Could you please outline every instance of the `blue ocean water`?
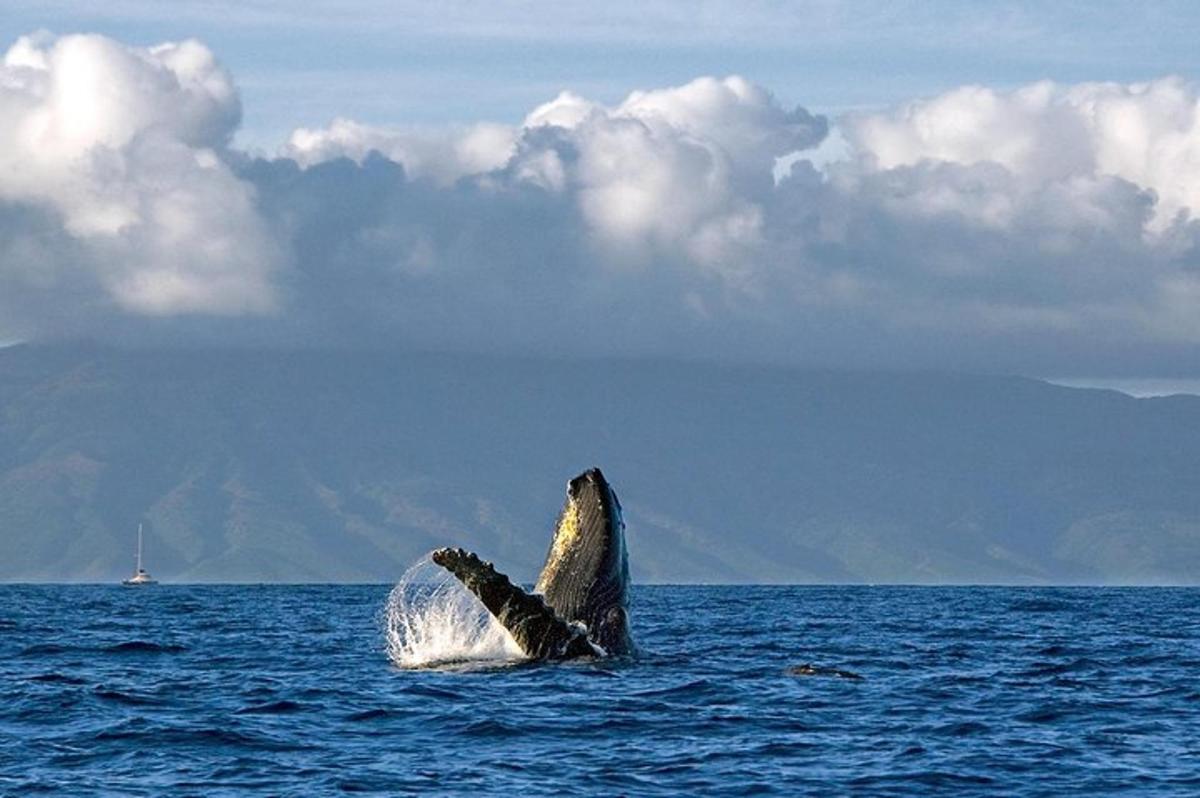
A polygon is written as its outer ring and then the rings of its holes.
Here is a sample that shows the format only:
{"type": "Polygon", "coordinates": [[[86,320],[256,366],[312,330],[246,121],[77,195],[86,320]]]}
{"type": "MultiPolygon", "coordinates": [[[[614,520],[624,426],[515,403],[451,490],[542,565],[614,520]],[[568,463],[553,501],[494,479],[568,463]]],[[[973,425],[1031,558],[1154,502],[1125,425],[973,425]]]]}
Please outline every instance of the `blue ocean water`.
{"type": "Polygon", "coordinates": [[[340,793],[518,795],[1117,795],[1200,795],[1200,589],[830,587],[635,587],[633,619],[643,654],[634,661],[404,671],[389,662],[383,629],[389,586],[161,586],[149,590],[102,586],[0,586],[0,795],[315,795],[340,793]],[[789,675],[788,667],[803,663],[854,670],[863,680],[789,675]]]}

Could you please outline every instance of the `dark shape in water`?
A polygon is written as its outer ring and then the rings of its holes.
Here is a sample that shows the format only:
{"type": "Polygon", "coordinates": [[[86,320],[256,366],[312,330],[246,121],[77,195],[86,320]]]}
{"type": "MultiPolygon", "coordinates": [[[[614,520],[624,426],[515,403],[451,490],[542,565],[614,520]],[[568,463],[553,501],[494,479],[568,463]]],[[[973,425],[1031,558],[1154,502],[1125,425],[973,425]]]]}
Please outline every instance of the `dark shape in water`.
{"type": "Polygon", "coordinates": [[[795,676],[825,676],[841,678],[853,680],[861,680],[865,677],[853,672],[839,669],[816,666],[808,663],[794,666],[787,668],[787,674],[795,676]]]}
{"type": "Polygon", "coordinates": [[[434,562],[452,572],[505,627],[528,656],[537,659],[559,659],[584,656],[633,654],[634,646],[628,625],[629,573],[620,503],[599,469],[594,467],[568,482],[567,495],[544,566],[535,586],[535,595],[526,592],[473,553],[460,549],[443,548],[432,554],[434,562]]]}

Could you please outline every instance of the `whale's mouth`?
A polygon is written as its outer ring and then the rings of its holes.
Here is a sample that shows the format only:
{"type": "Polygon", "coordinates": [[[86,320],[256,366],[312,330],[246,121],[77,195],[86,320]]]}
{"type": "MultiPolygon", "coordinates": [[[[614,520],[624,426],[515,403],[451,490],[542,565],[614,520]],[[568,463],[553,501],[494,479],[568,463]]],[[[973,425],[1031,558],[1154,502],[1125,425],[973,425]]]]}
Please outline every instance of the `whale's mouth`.
{"type": "Polygon", "coordinates": [[[611,653],[627,653],[631,647],[627,618],[629,574],[621,505],[615,493],[599,468],[591,468],[568,482],[566,500],[540,576],[535,588],[562,618],[582,623],[588,628],[591,641],[611,653]]]}
{"type": "Polygon", "coordinates": [[[599,468],[593,467],[568,481],[567,488],[568,501],[574,501],[583,504],[594,504],[601,508],[603,514],[610,517],[620,515],[621,509],[615,493],[599,468]]]}

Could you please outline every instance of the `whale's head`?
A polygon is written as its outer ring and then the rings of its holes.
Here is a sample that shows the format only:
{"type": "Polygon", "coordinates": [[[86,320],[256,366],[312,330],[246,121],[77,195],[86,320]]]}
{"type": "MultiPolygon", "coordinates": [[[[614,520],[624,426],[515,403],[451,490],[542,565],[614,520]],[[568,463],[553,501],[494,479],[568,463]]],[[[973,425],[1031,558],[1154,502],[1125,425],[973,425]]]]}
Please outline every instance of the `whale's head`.
{"type": "Polygon", "coordinates": [[[544,566],[535,588],[562,619],[584,623],[587,627],[590,639],[611,654],[627,653],[632,647],[628,623],[629,593],[629,569],[620,501],[600,470],[593,468],[568,481],[566,498],[544,566]]]}

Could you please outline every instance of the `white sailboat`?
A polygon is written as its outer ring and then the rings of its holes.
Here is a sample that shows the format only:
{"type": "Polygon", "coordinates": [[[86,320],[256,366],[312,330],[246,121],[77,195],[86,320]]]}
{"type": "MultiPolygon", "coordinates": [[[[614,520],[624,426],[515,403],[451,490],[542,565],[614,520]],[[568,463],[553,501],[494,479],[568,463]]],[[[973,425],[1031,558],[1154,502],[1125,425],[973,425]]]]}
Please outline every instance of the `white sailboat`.
{"type": "Polygon", "coordinates": [[[157,583],[142,566],[142,547],[143,537],[142,533],[143,525],[139,522],[138,533],[138,539],[136,561],[136,570],[133,576],[122,581],[123,585],[131,586],[152,585],[157,583]]]}

